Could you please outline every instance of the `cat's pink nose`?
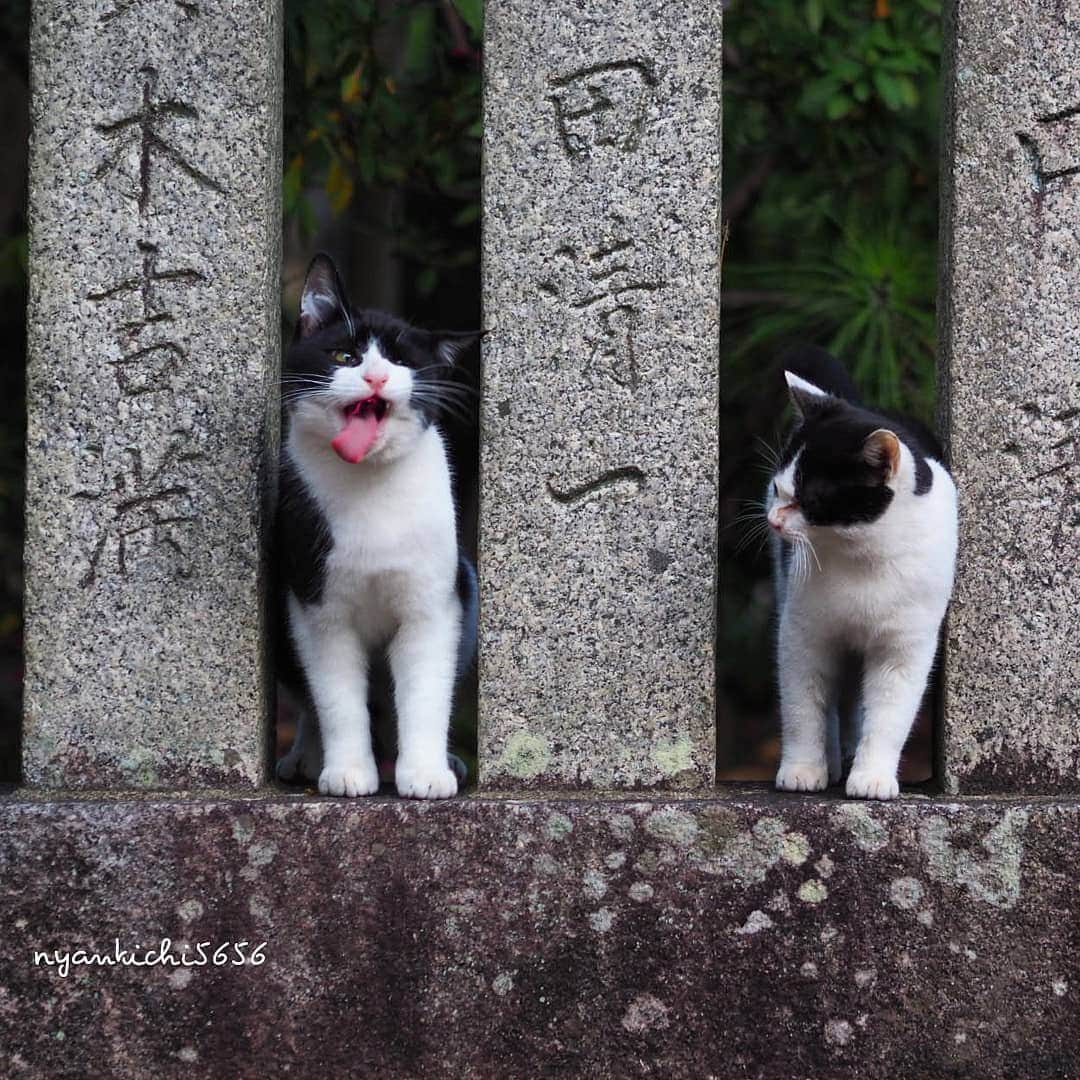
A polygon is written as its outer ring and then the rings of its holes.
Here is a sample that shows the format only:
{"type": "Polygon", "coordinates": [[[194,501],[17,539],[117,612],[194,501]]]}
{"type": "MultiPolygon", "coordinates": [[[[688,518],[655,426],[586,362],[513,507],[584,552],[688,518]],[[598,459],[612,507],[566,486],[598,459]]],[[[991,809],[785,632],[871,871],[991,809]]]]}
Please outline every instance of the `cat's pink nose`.
{"type": "Polygon", "coordinates": [[[363,376],[365,382],[367,382],[374,392],[378,392],[384,387],[387,382],[389,377],[388,373],[383,372],[381,373],[368,373],[363,376]]]}

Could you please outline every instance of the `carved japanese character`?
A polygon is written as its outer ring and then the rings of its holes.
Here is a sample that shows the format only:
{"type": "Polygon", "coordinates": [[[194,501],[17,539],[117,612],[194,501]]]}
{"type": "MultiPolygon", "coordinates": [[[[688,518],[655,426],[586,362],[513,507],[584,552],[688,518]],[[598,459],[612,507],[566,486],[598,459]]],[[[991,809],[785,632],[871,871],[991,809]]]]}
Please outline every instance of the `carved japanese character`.
{"type": "Polygon", "coordinates": [[[636,266],[638,246],[633,239],[624,236],[600,245],[590,250],[566,244],[555,252],[556,264],[554,276],[541,284],[541,288],[550,295],[563,299],[573,308],[590,310],[594,318],[587,336],[591,351],[590,362],[605,365],[616,383],[633,389],[639,385],[639,368],[634,336],[640,316],[639,295],[660,290],[665,283],[654,275],[636,266]]]}
{"type": "Polygon", "coordinates": [[[549,479],[547,483],[547,490],[555,501],[565,505],[577,504],[591,496],[614,486],[626,487],[634,494],[640,491],[645,482],[645,475],[641,469],[635,466],[625,466],[605,471],[591,481],[568,488],[558,487],[549,479]]]}
{"type": "Polygon", "coordinates": [[[1029,476],[1028,481],[1040,481],[1052,476],[1058,478],[1063,488],[1055,494],[1059,507],[1059,513],[1051,541],[1052,547],[1057,548],[1063,538],[1066,527],[1074,528],[1080,524],[1080,408],[1071,407],[1052,414],[1045,413],[1034,403],[1028,403],[1022,407],[1025,413],[1056,433],[1049,445],[1055,459],[1052,464],[1029,476]]]}
{"type": "Polygon", "coordinates": [[[162,101],[156,100],[159,73],[155,67],[145,66],[139,69],[144,77],[141,108],[115,122],[97,125],[98,131],[116,143],[116,150],[96,169],[95,178],[101,178],[119,167],[129,146],[136,141],[139,151],[139,185],[137,199],[140,213],[145,213],[150,207],[152,178],[156,160],[162,158],[203,187],[218,192],[224,190],[217,182],[193,164],[161,135],[161,129],[167,118],[193,120],[198,118],[198,111],[187,103],[173,99],[162,101]]]}
{"type": "Polygon", "coordinates": [[[165,341],[132,351],[118,359],[107,361],[113,368],[119,388],[124,395],[132,397],[169,389],[171,377],[179,371],[181,364],[186,358],[186,352],[174,342],[165,341]]]}
{"type": "Polygon", "coordinates": [[[1035,118],[1037,126],[1034,133],[1018,132],[1017,137],[1029,155],[1033,170],[1035,187],[1038,192],[1043,192],[1049,183],[1080,174],[1080,106],[1076,106],[1035,118]]]}
{"type": "Polygon", "coordinates": [[[87,298],[92,301],[100,302],[137,293],[141,300],[142,318],[126,324],[124,328],[135,334],[145,326],[154,323],[172,321],[172,315],[166,310],[156,287],[158,283],[178,283],[190,286],[205,281],[205,277],[197,271],[189,269],[158,270],[159,250],[155,244],[140,241],[137,246],[142,255],[142,265],[139,273],[99,292],[88,294],[87,298]]]}
{"type": "MultiPolygon", "coordinates": [[[[115,7],[101,17],[100,23],[104,25],[124,16],[133,8],[146,0],[117,0],[115,7]]],[[[172,0],[173,4],[181,10],[187,18],[191,18],[199,14],[199,4],[189,0],[172,0]]]]}
{"type": "Polygon", "coordinates": [[[655,72],[649,63],[638,60],[628,60],[594,65],[550,80],[555,91],[550,98],[554,105],[560,142],[570,159],[583,159],[599,148],[610,148],[629,153],[638,145],[644,125],[646,110],[657,83],[655,72]]]}
{"type": "Polygon", "coordinates": [[[171,432],[175,438],[166,447],[156,467],[149,469],[144,462],[143,450],[128,447],[124,452],[124,465],[97,490],[83,490],[75,493],[75,498],[94,504],[98,510],[96,543],[88,556],[88,568],[78,583],[83,587],[91,586],[103,571],[111,553],[117,575],[127,576],[132,569],[134,556],[147,548],[163,549],[176,559],[177,573],[188,577],[190,569],[184,544],[185,536],[198,520],[193,508],[190,485],[185,479],[190,463],[205,458],[203,454],[183,450],[186,440],[185,432],[171,432]]]}

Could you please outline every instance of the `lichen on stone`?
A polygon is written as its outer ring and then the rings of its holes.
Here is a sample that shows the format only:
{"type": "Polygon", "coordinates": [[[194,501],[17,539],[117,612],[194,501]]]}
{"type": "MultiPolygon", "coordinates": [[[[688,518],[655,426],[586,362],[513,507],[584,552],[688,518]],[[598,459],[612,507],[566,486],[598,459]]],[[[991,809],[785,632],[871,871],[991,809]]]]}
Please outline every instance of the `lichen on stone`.
{"type": "Polygon", "coordinates": [[[885,827],[875,819],[866,807],[858,803],[840,803],[834,811],[833,816],[835,824],[849,833],[862,851],[875,852],[885,847],[888,843],[888,833],[885,827]]]}
{"type": "Polygon", "coordinates": [[[694,815],[672,807],[667,807],[654,812],[645,820],[645,829],[651,836],[681,848],[688,848],[696,841],[699,831],[699,823],[694,815]]]}
{"type": "Polygon", "coordinates": [[[523,731],[517,731],[507,741],[501,760],[502,769],[507,773],[522,780],[532,779],[544,773],[551,763],[551,754],[548,740],[543,736],[523,731]]]}
{"type": "Polygon", "coordinates": [[[965,888],[973,898],[995,907],[1012,908],[1020,897],[1024,838],[1029,816],[1027,810],[1010,807],[976,846],[969,846],[973,824],[951,824],[948,818],[937,814],[925,821],[919,831],[919,843],[927,861],[927,871],[932,880],[965,888]]]}
{"type": "Polygon", "coordinates": [[[675,739],[662,740],[653,748],[652,758],[659,772],[666,777],[674,777],[684,772],[695,771],[692,742],[688,736],[683,736],[675,739]]]}
{"type": "Polygon", "coordinates": [[[918,907],[922,899],[924,890],[921,882],[914,878],[905,876],[893,880],[889,887],[889,895],[891,903],[902,910],[911,910],[918,907]]]}
{"type": "Polygon", "coordinates": [[[801,884],[797,891],[798,898],[806,903],[816,904],[820,903],[828,897],[828,890],[824,883],[818,879],[811,878],[801,884]]]}

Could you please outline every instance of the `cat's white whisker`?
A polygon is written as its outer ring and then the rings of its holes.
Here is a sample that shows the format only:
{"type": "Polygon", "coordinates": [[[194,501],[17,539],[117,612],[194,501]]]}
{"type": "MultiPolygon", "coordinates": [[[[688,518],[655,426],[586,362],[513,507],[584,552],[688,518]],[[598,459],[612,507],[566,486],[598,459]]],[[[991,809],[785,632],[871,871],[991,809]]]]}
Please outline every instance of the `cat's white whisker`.
{"type": "Polygon", "coordinates": [[[759,452],[765,459],[765,466],[770,476],[778,470],[780,461],[780,451],[760,436],[756,436],[755,441],[758,445],[759,452]]]}
{"type": "Polygon", "coordinates": [[[737,554],[744,550],[755,540],[761,539],[767,535],[768,531],[768,526],[758,522],[745,530],[733,549],[733,553],[737,554]]]}
{"type": "Polygon", "coordinates": [[[428,392],[426,388],[418,388],[414,386],[410,395],[411,399],[418,404],[427,405],[464,422],[469,422],[472,418],[462,403],[454,399],[428,392]]]}
{"type": "Polygon", "coordinates": [[[796,541],[792,547],[794,571],[793,576],[794,582],[798,585],[802,585],[805,580],[806,574],[806,557],[801,545],[796,541]]]}

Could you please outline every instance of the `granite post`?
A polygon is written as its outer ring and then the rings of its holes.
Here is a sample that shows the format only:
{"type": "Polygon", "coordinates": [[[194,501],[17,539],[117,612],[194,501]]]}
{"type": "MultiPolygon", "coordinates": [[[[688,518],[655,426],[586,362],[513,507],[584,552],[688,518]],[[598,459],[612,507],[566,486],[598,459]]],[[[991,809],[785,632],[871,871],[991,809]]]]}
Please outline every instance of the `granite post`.
{"type": "Polygon", "coordinates": [[[280,207],[280,7],[276,0],[225,0],[213,4],[160,0],[38,0],[33,9],[27,524],[25,779],[28,785],[103,788],[249,787],[264,781],[269,748],[262,603],[264,498],[276,442],[280,207]]]}
{"type": "Polygon", "coordinates": [[[1080,319],[1080,10],[1070,4],[1017,4],[999,0],[955,0],[947,36],[954,52],[947,70],[942,365],[947,430],[961,502],[961,536],[958,581],[948,626],[943,771],[947,791],[1063,792],[1080,790],[1080,319]]]}
{"type": "Polygon", "coordinates": [[[486,339],[482,438],[480,720],[481,783],[490,787],[691,788],[714,783],[714,617],[718,388],[721,0],[610,0],[585,6],[568,0],[490,0],[486,15],[485,79],[484,288],[486,339]]]}

